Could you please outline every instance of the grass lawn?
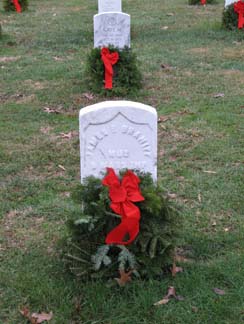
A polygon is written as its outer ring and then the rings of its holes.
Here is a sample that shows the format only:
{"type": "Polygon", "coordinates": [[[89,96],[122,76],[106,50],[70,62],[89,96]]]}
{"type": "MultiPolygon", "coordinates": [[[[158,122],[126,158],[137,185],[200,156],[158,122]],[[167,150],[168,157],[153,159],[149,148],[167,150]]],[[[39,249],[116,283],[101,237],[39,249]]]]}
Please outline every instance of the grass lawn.
{"type": "Polygon", "coordinates": [[[74,207],[69,195],[79,181],[78,113],[80,108],[107,99],[95,95],[89,97],[84,72],[86,58],[93,46],[93,15],[97,13],[97,1],[71,0],[67,1],[51,0],[30,0],[29,10],[21,14],[3,12],[2,3],[0,17],[3,33],[0,43],[0,266],[0,324],[27,323],[18,310],[27,305],[33,312],[53,312],[54,316],[50,323],[65,324],[144,324],[178,323],[207,324],[244,324],[244,121],[244,30],[228,31],[221,29],[221,19],[224,1],[208,6],[187,6],[187,0],[132,0],[123,0],[123,11],[130,14],[132,20],[131,33],[133,50],[137,54],[143,76],[143,90],[138,94],[123,98],[141,102],[155,107],[164,121],[159,123],[158,142],[158,176],[171,195],[182,208],[183,223],[178,242],[179,253],[189,261],[178,264],[185,270],[174,278],[168,275],[161,281],[133,282],[123,289],[100,282],[82,283],[66,271],[58,255],[59,240],[66,235],[65,221],[74,207]],[[183,301],[171,300],[168,304],[156,307],[152,304],[163,298],[169,286],[175,286],[177,294],[185,297],[183,301]],[[225,291],[224,295],[215,294],[214,287],[225,291]],[[162,68],[166,64],[169,68],[162,68]]]}

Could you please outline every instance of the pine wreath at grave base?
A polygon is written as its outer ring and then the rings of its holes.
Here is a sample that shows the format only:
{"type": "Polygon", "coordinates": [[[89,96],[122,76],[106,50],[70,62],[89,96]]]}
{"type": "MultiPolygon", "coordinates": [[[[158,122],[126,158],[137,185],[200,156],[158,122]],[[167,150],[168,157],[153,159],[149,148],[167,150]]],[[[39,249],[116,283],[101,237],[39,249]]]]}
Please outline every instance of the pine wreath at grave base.
{"type": "Polygon", "coordinates": [[[233,30],[238,29],[238,15],[234,10],[234,4],[235,3],[231,4],[224,9],[222,19],[222,26],[226,29],[233,30]]]}
{"type": "MultiPolygon", "coordinates": [[[[191,5],[201,5],[201,4],[200,0],[188,0],[188,4],[191,5]]],[[[206,4],[212,4],[216,3],[216,0],[206,0],[206,4]]]]}
{"type": "Polygon", "coordinates": [[[113,77],[113,88],[108,90],[109,89],[104,89],[104,65],[101,59],[101,48],[96,48],[92,49],[88,55],[86,67],[87,83],[90,91],[99,94],[106,96],[123,96],[129,93],[137,92],[142,86],[142,76],[138,68],[138,63],[137,58],[135,54],[130,48],[126,47],[122,50],[112,46],[108,46],[110,52],[118,52],[119,56],[119,60],[113,67],[114,76],[113,77]]]}
{"type": "MultiPolygon", "coordinates": [[[[117,277],[119,271],[131,271],[136,276],[140,278],[161,278],[164,273],[168,270],[173,261],[173,254],[176,237],[177,228],[179,223],[179,211],[167,199],[163,189],[157,184],[156,186],[149,173],[135,172],[140,177],[140,190],[145,200],[136,204],[139,208],[141,213],[140,226],[140,232],[134,241],[128,245],[105,245],[105,236],[120,223],[120,216],[113,213],[109,206],[110,202],[107,187],[103,186],[100,179],[91,176],[86,178],[83,183],[77,187],[72,196],[73,200],[82,206],[82,211],[78,213],[73,214],[68,221],[69,235],[65,243],[62,251],[65,262],[70,270],[80,278],[84,280],[101,278],[106,279],[117,277]]],[[[125,173],[121,172],[121,176],[125,173]]]]}
{"type": "MultiPolygon", "coordinates": [[[[4,0],[3,5],[5,11],[16,11],[14,4],[12,0],[4,0]]],[[[27,0],[20,0],[18,1],[21,7],[21,11],[24,11],[28,9],[29,1],[27,0]]]]}

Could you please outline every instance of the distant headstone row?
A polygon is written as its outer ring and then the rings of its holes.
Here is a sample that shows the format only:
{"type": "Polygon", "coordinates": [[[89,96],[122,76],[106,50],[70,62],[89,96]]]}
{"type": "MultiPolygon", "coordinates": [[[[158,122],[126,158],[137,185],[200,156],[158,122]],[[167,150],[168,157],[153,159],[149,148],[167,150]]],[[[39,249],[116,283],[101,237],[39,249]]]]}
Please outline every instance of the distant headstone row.
{"type": "Polygon", "coordinates": [[[238,0],[225,0],[225,7],[226,7],[232,4],[233,3],[234,3],[238,0]]]}
{"type": "Polygon", "coordinates": [[[99,13],[94,16],[94,48],[105,47],[111,45],[119,48],[130,47],[130,15],[122,12],[121,0],[99,0],[98,5],[98,9],[99,13]]]}

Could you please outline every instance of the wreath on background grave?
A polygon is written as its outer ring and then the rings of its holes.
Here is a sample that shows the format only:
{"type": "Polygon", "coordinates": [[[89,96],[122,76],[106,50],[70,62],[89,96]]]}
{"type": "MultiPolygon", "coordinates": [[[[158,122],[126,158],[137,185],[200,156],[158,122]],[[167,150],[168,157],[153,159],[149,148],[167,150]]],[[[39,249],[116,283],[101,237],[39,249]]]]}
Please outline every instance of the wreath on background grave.
{"type": "Polygon", "coordinates": [[[137,58],[130,48],[126,47],[123,49],[121,49],[110,46],[102,49],[100,48],[96,48],[92,49],[88,56],[87,61],[86,67],[87,83],[90,91],[99,94],[107,96],[123,96],[137,91],[141,88],[142,84],[142,76],[138,68],[138,63],[137,58]],[[107,67],[103,58],[105,55],[111,57],[110,64],[113,72],[112,79],[112,87],[108,88],[109,87],[105,88],[106,82],[106,75],[109,69],[108,64],[107,67]]]}
{"type": "Polygon", "coordinates": [[[92,176],[85,178],[72,194],[73,200],[81,206],[81,210],[74,212],[67,223],[69,231],[63,250],[64,259],[70,270],[80,278],[84,279],[104,278],[102,279],[114,278],[119,272],[122,279],[123,275],[129,279],[132,274],[141,278],[160,278],[173,262],[173,253],[175,244],[177,228],[179,221],[179,211],[168,200],[163,189],[159,184],[154,182],[150,174],[137,171],[121,171],[119,179],[112,169],[108,168],[108,172],[103,181],[92,176]]]}
{"type": "MultiPolygon", "coordinates": [[[[239,16],[238,12],[235,9],[236,6],[240,4],[243,8],[243,11],[244,9],[244,1],[238,1],[229,5],[224,9],[222,19],[222,23],[223,27],[230,30],[234,30],[238,28],[239,16]]],[[[243,12],[243,19],[244,17],[244,11],[243,12]]],[[[244,25],[242,29],[243,31],[244,29],[244,25]]]]}
{"type": "Polygon", "coordinates": [[[191,5],[199,5],[212,4],[216,3],[216,0],[188,0],[188,4],[191,5]]]}
{"type": "Polygon", "coordinates": [[[23,11],[27,10],[28,8],[28,4],[29,4],[28,0],[20,0],[16,1],[16,3],[12,0],[4,0],[3,5],[5,11],[17,11],[16,7],[16,5],[18,9],[20,5],[20,10],[23,11]]]}

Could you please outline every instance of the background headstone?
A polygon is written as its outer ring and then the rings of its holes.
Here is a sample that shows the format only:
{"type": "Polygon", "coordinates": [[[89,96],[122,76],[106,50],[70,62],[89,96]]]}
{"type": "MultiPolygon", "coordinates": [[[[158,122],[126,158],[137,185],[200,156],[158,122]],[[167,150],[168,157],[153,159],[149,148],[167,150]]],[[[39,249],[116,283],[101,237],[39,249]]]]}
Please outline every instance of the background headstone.
{"type": "Polygon", "coordinates": [[[107,101],[86,107],[80,110],[79,120],[80,134],[80,153],[81,175],[81,182],[84,177],[91,175],[102,178],[106,171],[106,167],[112,167],[117,172],[122,169],[137,169],[151,173],[154,180],[157,180],[157,111],[152,107],[139,103],[128,101],[107,101]]]}
{"type": "Polygon", "coordinates": [[[226,7],[231,4],[236,2],[239,0],[225,0],[225,7],[226,7]]]}
{"type": "Polygon", "coordinates": [[[103,13],[94,15],[94,48],[112,45],[119,48],[124,48],[125,46],[130,47],[130,15],[123,13],[116,12],[112,13],[103,13]]]}
{"type": "Polygon", "coordinates": [[[122,10],[121,0],[98,0],[98,11],[99,13],[110,12],[121,12],[122,10]]]}

